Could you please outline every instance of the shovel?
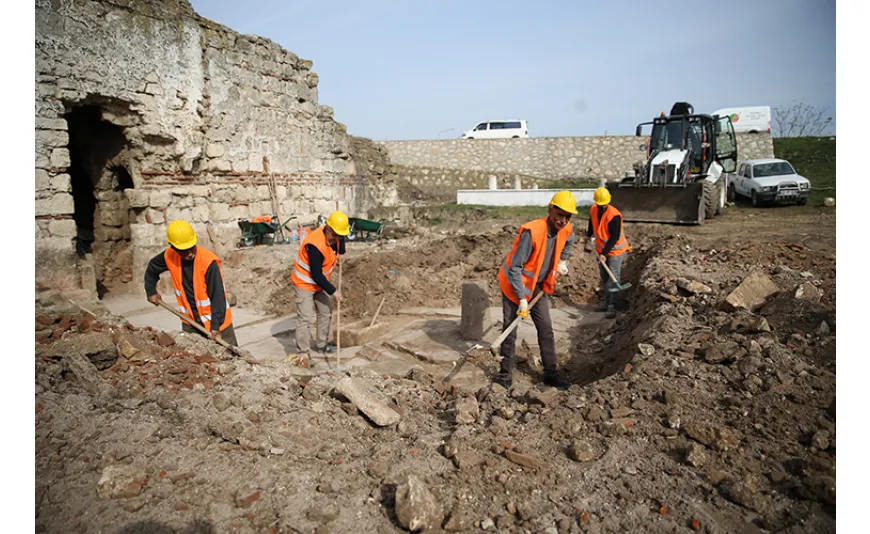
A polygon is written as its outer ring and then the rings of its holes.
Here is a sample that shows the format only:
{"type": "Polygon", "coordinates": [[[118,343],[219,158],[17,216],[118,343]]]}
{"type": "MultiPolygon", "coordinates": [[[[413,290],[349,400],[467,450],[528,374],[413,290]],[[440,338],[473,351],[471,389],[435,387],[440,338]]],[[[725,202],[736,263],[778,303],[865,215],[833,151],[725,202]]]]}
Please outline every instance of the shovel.
{"type": "Polygon", "coordinates": [[[202,326],[189,318],[188,316],[182,314],[161,300],[158,305],[169,311],[178,317],[183,321],[196,329],[208,338],[213,340],[228,350],[233,354],[241,358],[248,359],[254,359],[250,352],[235,346],[231,345],[221,338],[220,337],[214,338],[211,337],[211,333],[202,326]]]}
{"type": "Polygon", "coordinates": [[[599,261],[609,275],[614,284],[615,287],[613,287],[608,291],[616,293],[615,292],[623,291],[631,287],[632,284],[629,282],[622,284],[619,283],[609,267],[607,266],[605,257],[596,253],[599,261]]]}
{"type": "MultiPolygon", "coordinates": [[[[454,365],[453,370],[446,376],[442,380],[442,384],[446,384],[456,375],[467,360],[468,357],[473,351],[486,348],[484,343],[476,343],[464,353],[454,365]]],[[[497,356],[496,351],[502,343],[519,324],[522,319],[522,316],[517,316],[495,341],[489,345],[489,350],[493,356],[497,356]]],[[[533,298],[529,304],[530,311],[544,294],[543,291],[533,298]]]]}

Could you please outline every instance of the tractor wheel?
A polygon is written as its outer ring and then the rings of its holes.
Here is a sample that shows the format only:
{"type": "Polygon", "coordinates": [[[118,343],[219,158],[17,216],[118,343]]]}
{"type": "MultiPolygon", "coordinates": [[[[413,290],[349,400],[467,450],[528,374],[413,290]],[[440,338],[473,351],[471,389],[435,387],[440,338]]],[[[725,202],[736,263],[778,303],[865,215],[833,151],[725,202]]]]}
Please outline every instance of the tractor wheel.
{"type": "Polygon", "coordinates": [[[724,179],[720,179],[717,185],[718,195],[718,200],[717,204],[716,215],[718,216],[723,215],[727,196],[724,179]]]}
{"type": "Polygon", "coordinates": [[[703,196],[705,219],[712,219],[717,214],[720,195],[718,183],[711,183],[705,181],[703,187],[703,196]]]}

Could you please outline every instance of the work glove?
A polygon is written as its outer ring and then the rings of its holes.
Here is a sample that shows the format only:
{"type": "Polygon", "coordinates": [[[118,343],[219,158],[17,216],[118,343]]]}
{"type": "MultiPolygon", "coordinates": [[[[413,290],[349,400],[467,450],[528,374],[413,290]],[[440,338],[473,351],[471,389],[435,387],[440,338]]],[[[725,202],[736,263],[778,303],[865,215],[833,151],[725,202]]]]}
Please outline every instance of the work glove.
{"type": "Polygon", "coordinates": [[[529,307],[527,299],[524,298],[520,300],[517,315],[522,317],[524,321],[529,315],[529,307]]]}
{"type": "Polygon", "coordinates": [[[565,276],[568,272],[567,261],[563,260],[560,260],[557,267],[557,271],[560,275],[565,276]]]}

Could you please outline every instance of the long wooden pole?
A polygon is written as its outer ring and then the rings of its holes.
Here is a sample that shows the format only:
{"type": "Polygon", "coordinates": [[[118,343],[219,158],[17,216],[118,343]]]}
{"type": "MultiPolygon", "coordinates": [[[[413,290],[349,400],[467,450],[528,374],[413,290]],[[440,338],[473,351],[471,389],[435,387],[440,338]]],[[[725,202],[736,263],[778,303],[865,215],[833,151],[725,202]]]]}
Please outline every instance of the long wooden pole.
{"type": "MultiPolygon", "coordinates": [[[[337,305],[337,317],[336,342],[337,366],[340,366],[340,361],[341,357],[340,352],[341,348],[340,337],[341,326],[340,328],[341,310],[341,300],[338,300],[337,305]]],[[[341,293],[342,277],[342,263],[338,264],[339,273],[338,292],[341,293]]]]}
{"type": "Polygon", "coordinates": [[[374,325],[381,309],[385,302],[386,298],[387,297],[383,297],[376,311],[370,324],[370,327],[374,325]]]}

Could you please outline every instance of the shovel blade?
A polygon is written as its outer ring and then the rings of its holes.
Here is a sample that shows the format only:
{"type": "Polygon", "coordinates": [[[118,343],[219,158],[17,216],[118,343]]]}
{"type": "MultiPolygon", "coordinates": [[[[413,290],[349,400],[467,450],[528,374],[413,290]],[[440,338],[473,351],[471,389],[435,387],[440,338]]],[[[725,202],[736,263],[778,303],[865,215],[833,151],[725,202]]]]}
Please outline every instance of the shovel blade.
{"type": "Polygon", "coordinates": [[[609,289],[609,292],[614,293],[621,291],[623,291],[631,287],[633,285],[629,282],[627,282],[627,283],[616,286],[609,289]]]}

